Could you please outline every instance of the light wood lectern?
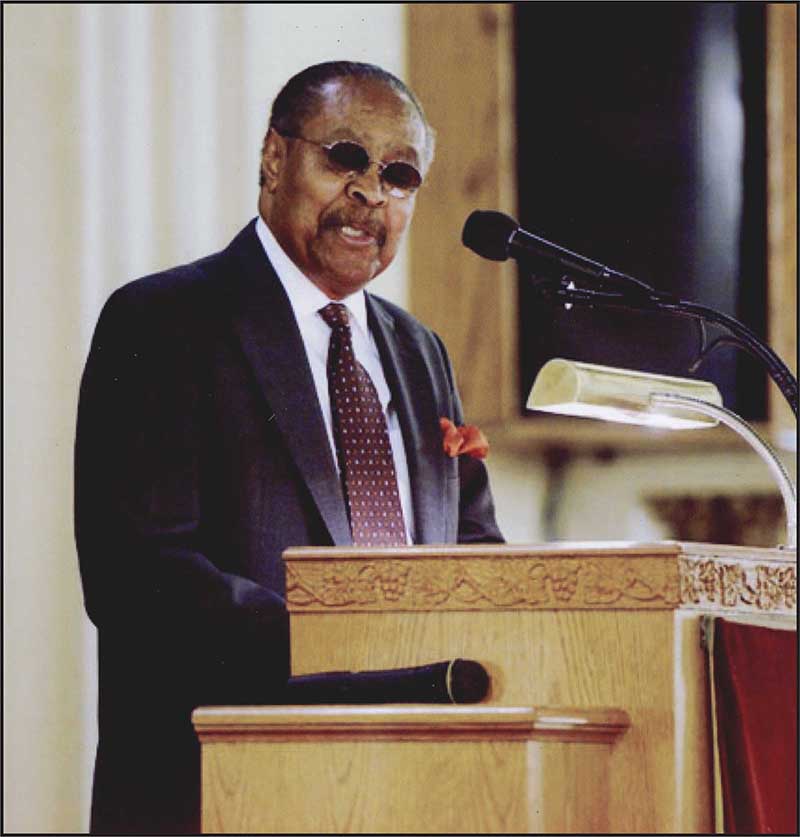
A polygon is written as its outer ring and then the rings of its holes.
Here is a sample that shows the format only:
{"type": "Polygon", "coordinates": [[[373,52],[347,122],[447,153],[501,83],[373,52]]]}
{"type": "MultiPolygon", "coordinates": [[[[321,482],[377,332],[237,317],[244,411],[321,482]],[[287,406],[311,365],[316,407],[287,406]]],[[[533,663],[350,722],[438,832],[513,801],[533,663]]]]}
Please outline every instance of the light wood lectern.
{"type": "Polygon", "coordinates": [[[301,548],[285,553],[294,674],[403,667],[459,657],[481,661],[493,677],[488,700],[473,706],[206,707],[195,711],[194,723],[202,744],[204,832],[401,832],[405,833],[566,832],[708,832],[713,830],[707,679],[700,635],[701,615],[747,613],[775,617],[796,615],[796,552],[668,542],[653,544],[582,544],[420,547],[376,550],[301,548]]]}

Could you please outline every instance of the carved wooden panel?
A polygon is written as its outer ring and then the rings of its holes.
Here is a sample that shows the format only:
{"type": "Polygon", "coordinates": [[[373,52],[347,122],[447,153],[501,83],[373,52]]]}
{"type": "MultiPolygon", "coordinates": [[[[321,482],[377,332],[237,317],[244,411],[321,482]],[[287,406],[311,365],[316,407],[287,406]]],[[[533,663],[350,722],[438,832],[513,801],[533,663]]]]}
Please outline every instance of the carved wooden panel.
{"type": "Polygon", "coordinates": [[[745,562],[729,562],[704,558],[684,558],[680,560],[681,605],[704,609],[723,610],[728,609],[740,611],[782,614],[796,613],[797,600],[796,581],[796,566],[792,564],[745,562]]]}
{"type": "Polygon", "coordinates": [[[552,559],[530,558],[469,560],[361,561],[326,563],[307,562],[289,565],[287,572],[287,599],[293,611],[335,608],[345,610],[453,610],[492,609],[659,608],[673,608],[679,602],[679,586],[677,570],[673,561],[630,558],[625,557],[599,560],[575,558],[552,559]]]}
{"type": "Polygon", "coordinates": [[[287,579],[286,597],[291,612],[398,612],[433,611],[596,610],[674,610],[683,608],[783,614],[796,611],[796,551],[672,543],[608,546],[600,548],[589,545],[472,547],[414,547],[406,549],[364,550],[338,548],[299,548],[285,552],[287,579]]]}

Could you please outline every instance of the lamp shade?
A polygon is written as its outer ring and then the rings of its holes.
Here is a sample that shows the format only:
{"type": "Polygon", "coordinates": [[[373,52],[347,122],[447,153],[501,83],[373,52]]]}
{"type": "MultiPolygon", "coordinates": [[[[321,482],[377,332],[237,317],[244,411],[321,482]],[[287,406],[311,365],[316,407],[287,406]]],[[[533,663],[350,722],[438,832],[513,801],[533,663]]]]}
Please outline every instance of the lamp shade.
{"type": "Polygon", "coordinates": [[[693,412],[685,407],[652,402],[652,396],[658,394],[678,395],[721,406],[722,398],[715,385],[706,381],[651,374],[630,370],[591,364],[557,358],[547,362],[536,377],[527,402],[528,409],[666,429],[696,429],[712,427],[718,423],[716,419],[700,412],[693,412]]]}

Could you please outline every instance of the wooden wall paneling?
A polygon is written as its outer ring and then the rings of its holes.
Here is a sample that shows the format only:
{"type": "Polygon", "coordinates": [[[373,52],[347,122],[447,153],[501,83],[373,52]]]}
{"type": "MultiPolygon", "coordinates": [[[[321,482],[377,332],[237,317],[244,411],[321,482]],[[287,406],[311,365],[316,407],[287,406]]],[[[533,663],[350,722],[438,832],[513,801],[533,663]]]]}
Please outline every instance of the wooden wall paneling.
{"type": "Polygon", "coordinates": [[[513,9],[511,4],[421,4],[408,5],[409,80],[437,134],[436,154],[429,176],[417,199],[416,216],[410,232],[410,310],[443,338],[453,362],[468,421],[485,423],[501,420],[518,412],[516,297],[516,271],[513,263],[494,263],[479,257],[461,245],[461,230],[472,209],[494,209],[515,215],[516,199],[513,45],[513,9]]]}
{"type": "MultiPolygon", "coordinates": [[[[770,345],[797,375],[797,74],[797,5],[770,3],[767,7],[767,124],[768,172],[768,320],[770,345]]],[[[770,421],[774,432],[793,438],[796,426],[793,415],[784,398],[774,385],[770,385],[770,421]]]]}

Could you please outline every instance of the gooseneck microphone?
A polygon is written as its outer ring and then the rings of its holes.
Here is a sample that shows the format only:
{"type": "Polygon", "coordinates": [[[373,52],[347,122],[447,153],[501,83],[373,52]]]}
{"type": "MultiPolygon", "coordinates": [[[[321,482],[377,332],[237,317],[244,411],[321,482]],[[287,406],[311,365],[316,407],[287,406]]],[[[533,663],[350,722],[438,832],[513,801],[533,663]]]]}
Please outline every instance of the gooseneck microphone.
{"type": "Polygon", "coordinates": [[[529,266],[551,266],[571,274],[575,272],[598,279],[623,284],[633,290],[650,295],[655,294],[660,298],[668,298],[643,282],[522,229],[515,219],[498,211],[474,210],[466,220],[462,234],[462,243],[482,257],[496,261],[503,261],[511,257],[529,266]]]}
{"type": "Polygon", "coordinates": [[[474,210],[466,220],[462,234],[462,243],[480,256],[495,261],[503,261],[511,257],[519,261],[533,279],[533,286],[540,299],[570,308],[574,305],[612,309],[657,312],[691,318],[704,323],[710,323],[726,329],[732,336],[718,339],[706,346],[703,331],[701,350],[693,369],[715,349],[726,342],[733,342],[759,359],[780,389],[796,416],[798,412],[798,388],[797,379],[778,355],[745,325],[727,314],[655,289],[641,281],[544,239],[521,228],[517,221],[502,212],[474,210]]]}
{"type": "Polygon", "coordinates": [[[465,223],[462,234],[462,243],[482,257],[497,261],[503,261],[511,257],[518,259],[530,254],[547,260],[551,260],[566,267],[599,276],[609,273],[609,269],[603,265],[573,252],[522,229],[515,219],[503,213],[496,211],[474,210],[465,223]]]}

